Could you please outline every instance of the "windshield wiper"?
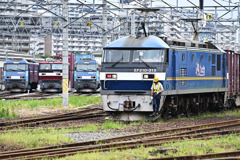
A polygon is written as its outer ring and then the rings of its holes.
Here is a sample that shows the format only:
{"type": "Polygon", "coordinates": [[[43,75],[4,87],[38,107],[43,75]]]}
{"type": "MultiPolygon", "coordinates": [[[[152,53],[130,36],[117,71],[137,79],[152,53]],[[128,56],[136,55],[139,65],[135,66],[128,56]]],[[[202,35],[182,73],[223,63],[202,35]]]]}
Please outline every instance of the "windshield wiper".
{"type": "Polygon", "coordinates": [[[123,56],[122,58],[114,63],[111,67],[113,67],[119,63],[123,60],[123,56]]]}
{"type": "Polygon", "coordinates": [[[148,64],[139,57],[139,61],[140,60],[148,67],[150,67],[148,64]]]}

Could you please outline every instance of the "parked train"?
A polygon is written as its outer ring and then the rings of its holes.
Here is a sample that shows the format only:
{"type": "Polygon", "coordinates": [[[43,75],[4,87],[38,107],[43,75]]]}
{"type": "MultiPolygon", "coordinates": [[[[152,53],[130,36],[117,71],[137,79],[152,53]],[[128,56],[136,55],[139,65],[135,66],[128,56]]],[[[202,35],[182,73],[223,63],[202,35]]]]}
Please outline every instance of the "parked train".
{"type": "Polygon", "coordinates": [[[93,91],[97,91],[97,88],[98,90],[100,86],[99,79],[99,66],[97,62],[94,58],[95,57],[87,54],[76,54],[75,59],[76,59],[74,75],[74,88],[75,88],[77,92],[93,91]]]}
{"type": "MultiPolygon", "coordinates": [[[[42,91],[43,92],[62,92],[62,56],[61,54],[57,54],[56,57],[51,58],[46,61],[41,61],[39,64],[39,80],[40,88],[42,91]]],[[[74,62],[74,54],[70,54],[68,55],[69,69],[69,85],[71,89],[73,85],[73,72],[74,66],[73,68],[74,62]]]]}
{"type": "Polygon", "coordinates": [[[28,91],[26,90],[32,91],[32,89],[36,89],[38,84],[38,64],[33,62],[29,62],[25,60],[18,61],[14,61],[8,60],[4,63],[4,68],[3,79],[5,90],[7,90],[13,92],[17,92],[21,91],[23,92],[28,91]]]}
{"type": "Polygon", "coordinates": [[[229,97],[228,90],[227,67],[226,62],[227,58],[230,54],[210,43],[205,43],[196,41],[178,40],[172,40],[162,39],[156,36],[138,37],[128,36],[115,41],[105,47],[102,61],[100,79],[102,88],[101,93],[103,105],[103,109],[108,112],[113,114],[116,119],[133,121],[138,120],[143,118],[150,119],[149,114],[153,112],[152,102],[150,92],[154,77],[158,77],[165,89],[162,95],[160,109],[161,115],[166,119],[169,115],[174,116],[182,114],[190,115],[190,113],[198,113],[207,110],[214,110],[222,108],[226,104],[232,102],[232,98],[229,97]]]}

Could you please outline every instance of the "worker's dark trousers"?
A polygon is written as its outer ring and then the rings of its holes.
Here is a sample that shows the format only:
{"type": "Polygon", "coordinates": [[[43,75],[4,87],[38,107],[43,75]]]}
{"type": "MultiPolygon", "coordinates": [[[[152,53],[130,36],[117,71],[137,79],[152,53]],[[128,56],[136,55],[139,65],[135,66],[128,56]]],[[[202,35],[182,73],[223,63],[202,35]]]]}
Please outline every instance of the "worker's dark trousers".
{"type": "Polygon", "coordinates": [[[153,96],[153,110],[154,112],[158,112],[159,110],[160,105],[161,93],[158,94],[154,93],[153,96]]]}

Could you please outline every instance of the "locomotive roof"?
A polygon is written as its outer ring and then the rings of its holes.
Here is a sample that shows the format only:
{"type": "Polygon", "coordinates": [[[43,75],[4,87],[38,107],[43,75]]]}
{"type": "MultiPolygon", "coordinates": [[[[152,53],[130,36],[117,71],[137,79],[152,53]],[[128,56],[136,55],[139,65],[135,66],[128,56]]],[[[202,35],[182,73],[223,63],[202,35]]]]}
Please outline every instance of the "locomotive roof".
{"type": "Polygon", "coordinates": [[[163,38],[164,40],[171,48],[176,49],[187,49],[192,50],[190,49],[197,50],[195,49],[199,50],[208,51],[220,52],[224,53],[224,50],[223,50],[214,44],[210,42],[202,42],[193,40],[185,39],[168,39],[165,37],[163,38]]]}
{"type": "Polygon", "coordinates": [[[8,60],[4,63],[13,64],[29,64],[29,62],[25,60],[17,61],[8,60]]]}
{"type": "Polygon", "coordinates": [[[80,59],[82,60],[79,60],[75,63],[77,63],[80,64],[78,63],[84,64],[86,62],[90,64],[97,64],[96,60],[86,60],[80,59]]]}
{"type": "Polygon", "coordinates": [[[117,40],[104,47],[104,49],[122,49],[126,48],[127,49],[131,48],[142,49],[153,49],[166,48],[170,48],[167,43],[162,40],[161,38],[154,36],[142,37],[128,36],[117,40]]]}
{"type": "Polygon", "coordinates": [[[196,50],[220,52],[224,53],[224,50],[216,46],[210,42],[205,42],[196,41],[185,39],[172,39],[160,38],[156,36],[140,37],[130,36],[126,36],[128,37],[124,37],[117,40],[104,47],[104,49],[151,49],[170,48],[175,49],[179,49],[196,50]]]}
{"type": "Polygon", "coordinates": [[[62,64],[62,61],[40,61],[39,64],[62,64]]]}

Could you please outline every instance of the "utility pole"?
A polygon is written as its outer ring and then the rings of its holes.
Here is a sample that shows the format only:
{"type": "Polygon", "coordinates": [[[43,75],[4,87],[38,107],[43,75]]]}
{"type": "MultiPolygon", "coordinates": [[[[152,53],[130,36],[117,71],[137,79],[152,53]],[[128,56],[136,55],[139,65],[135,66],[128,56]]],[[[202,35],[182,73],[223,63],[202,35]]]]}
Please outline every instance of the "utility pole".
{"type": "Polygon", "coordinates": [[[5,49],[6,61],[8,60],[8,44],[6,44],[5,49]]]}
{"type": "MultiPolygon", "coordinates": [[[[240,0],[239,0],[238,5],[238,14],[237,19],[238,17],[238,36],[237,34],[238,38],[238,51],[240,51],[240,0]]],[[[237,37],[236,36],[236,38],[237,38],[237,37]]]]}
{"type": "Polygon", "coordinates": [[[62,23],[63,29],[63,52],[62,50],[63,63],[62,74],[63,72],[62,79],[62,89],[63,103],[63,107],[67,108],[68,106],[68,99],[69,101],[68,92],[68,77],[69,73],[68,64],[68,24],[68,0],[62,0],[63,3],[62,8],[62,14],[65,19],[64,21],[63,19],[63,25],[62,23]]]}
{"type": "MultiPolygon", "coordinates": [[[[103,12],[102,10],[103,18],[103,22],[102,23],[104,31],[105,33],[107,30],[107,9],[106,11],[107,7],[106,4],[108,3],[104,0],[102,1],[103,3],[103,12]]],[[[106,32],[103,36],[103,40],[102,45],[104,48],[107,44],[107,34],[106,32]]]]}

